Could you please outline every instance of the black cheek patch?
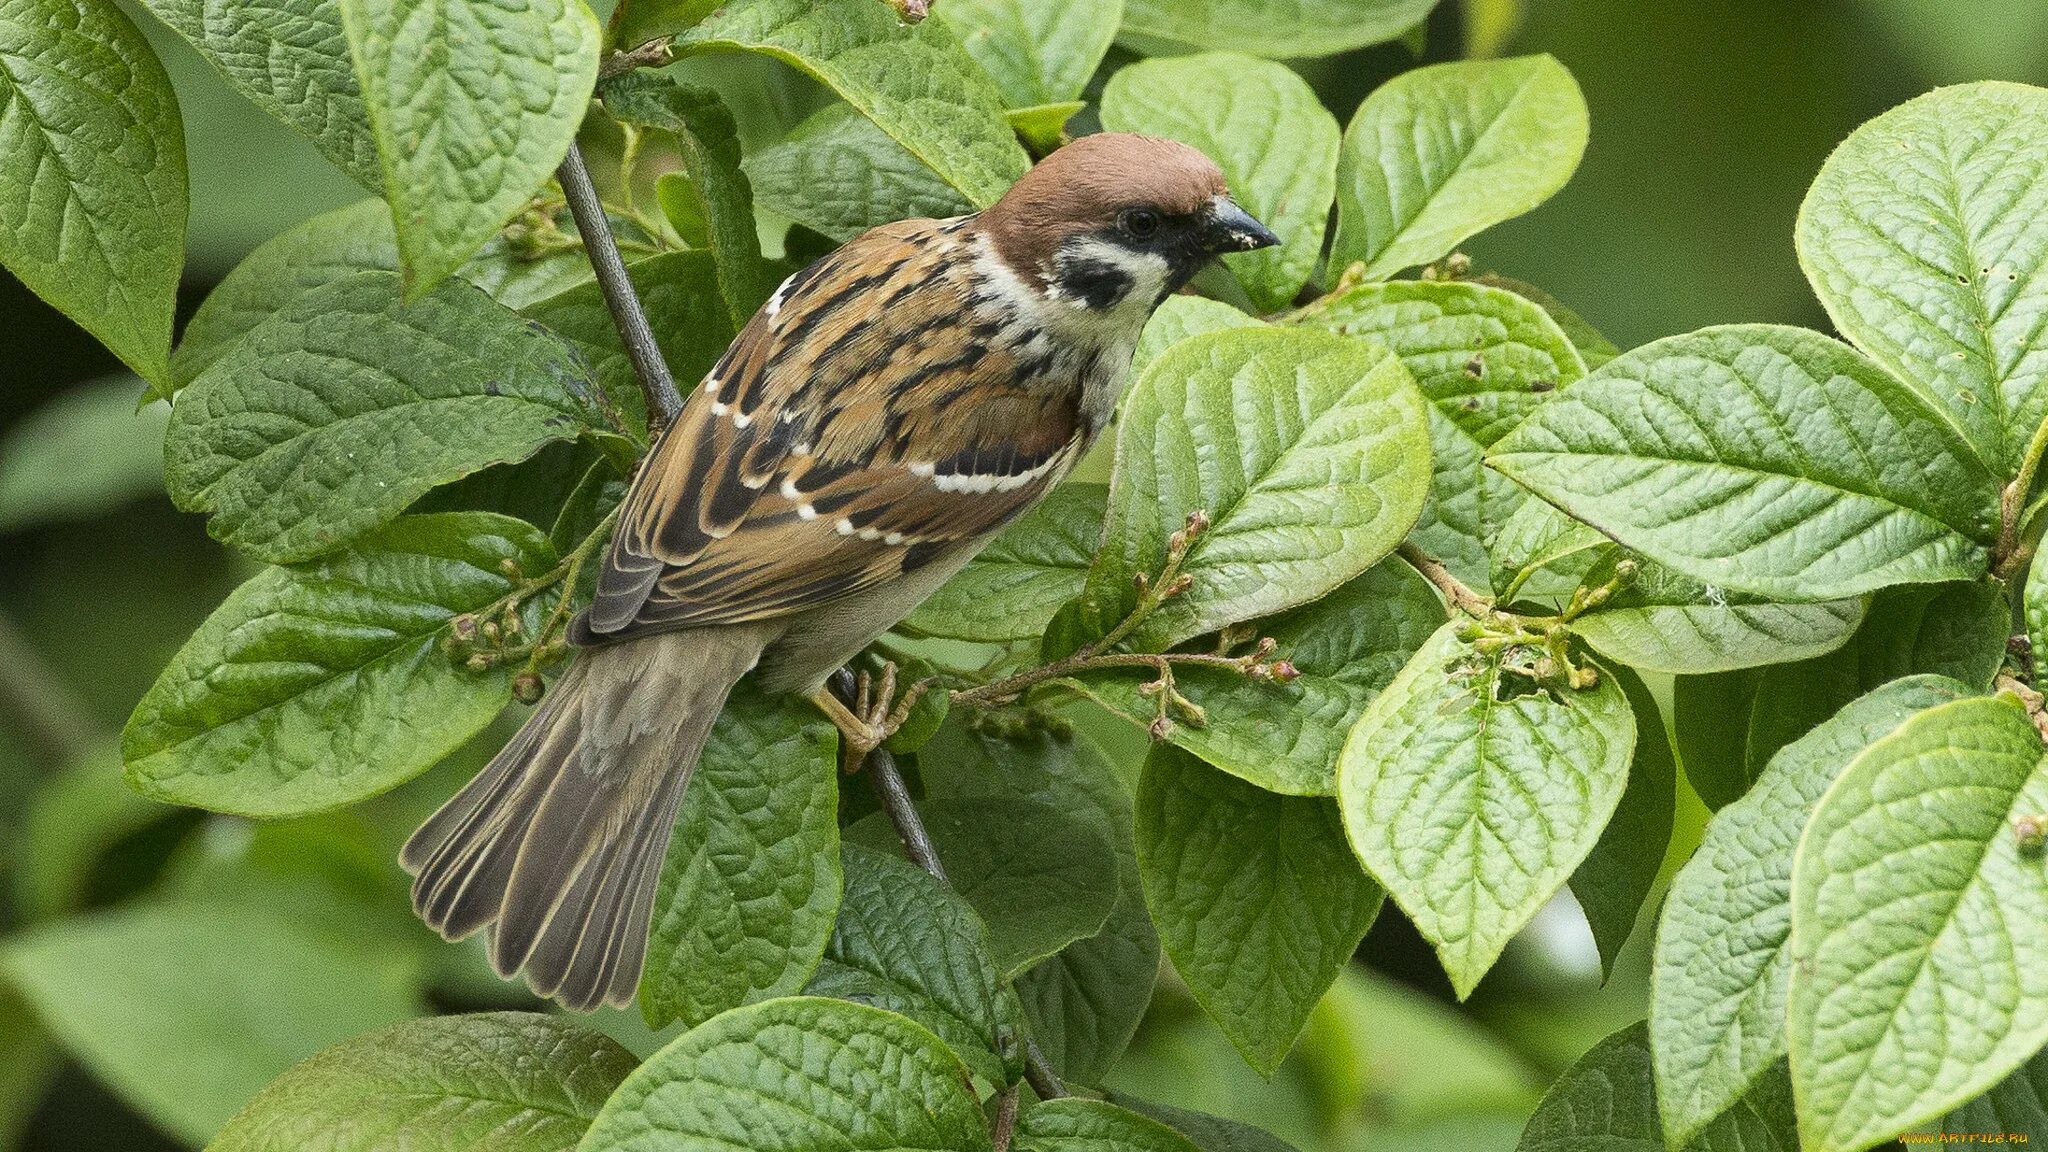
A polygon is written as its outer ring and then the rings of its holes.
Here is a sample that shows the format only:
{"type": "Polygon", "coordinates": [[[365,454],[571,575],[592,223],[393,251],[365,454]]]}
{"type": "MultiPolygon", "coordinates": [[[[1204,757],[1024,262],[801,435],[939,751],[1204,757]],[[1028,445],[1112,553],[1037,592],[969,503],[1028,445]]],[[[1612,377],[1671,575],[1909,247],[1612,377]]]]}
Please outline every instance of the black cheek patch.
{"type": "Polygon", "coordinates": [[[1062,262],[1058,283],[1063,294],[1081,300],[1088,308],[1100,310],[1110,308],[1122,300],[1133,286],[1130,276],[1114,264],[1102,259],[1084,256],[1070,258],[1062,262]]]}

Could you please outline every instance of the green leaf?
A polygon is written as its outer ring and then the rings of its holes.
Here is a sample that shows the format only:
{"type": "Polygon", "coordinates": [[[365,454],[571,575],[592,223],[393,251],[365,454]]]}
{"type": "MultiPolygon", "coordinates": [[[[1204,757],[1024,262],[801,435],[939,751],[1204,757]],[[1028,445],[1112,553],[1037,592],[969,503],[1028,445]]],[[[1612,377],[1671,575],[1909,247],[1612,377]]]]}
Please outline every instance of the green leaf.
{"type": "Polygon", "coordinates": [[[1641,911],[1657,881],[1671,839],[1674,815],[1676,763],[1655,698],[1640,676],[1626,667],[1602,666],[1601,672],[1618,680],[1634,716],[1637,739],[1624,793],[1592,850],[1573,873],[1569,884],[1592,932],[1605,976],[1611,977],[1620,952],[1633,933],[1641,911]]]}
{"type": "Polygon", "coordinates": [[[1172,346],[1197,335],[1217,330],[1261,326],[1264,322],[1230,305],[1199,296],[1174,294],[1161,303],[1143,329],[1135,351],[1131,371],[1133,379],[1141,375],[1153,360],[1172,346]]]}
{"type": "Polygon", "coordinates": [[[1500,60],[1445,63],[1397,75],[1366,98],[1344,134],[1338,174],[1338,224],[1330,261],[1333,269],[1364,261],[1368,278],[1379,279],[1447,255],[1471,235],[1534,209],[1569,181],[1585,149],[1589,128],[1585,100],[1569,70],[1547,54],[1500,60]]]}
{"type": "Polygon", "coordinates": [[[929,797],[967,801],[990,794],[1049,803],[1096,826],[1116,850],[1118,893],[1105,924],[1095,935],[1076,941],[1018,976],[1014,982],[1037,1044],[1056,1069],[1077,1083],[1096,1084],[1105,1078],[1129,1044],[1150,1001],[1160,963],[1161,947],[1144,903],[1134,844],[1132,801],[1113,763],[1085,737],[1035,731],[1012,738],[973,733],[966,722],[947,723],[921,752],[918,764],[929,797]]]}
{"type": "MultiPolygon", "coordinates": [[[[1345,736],[1372,699],[1443,622],[1443,608],[1431,586],[1407,564],[1389,558],[1315,602],[1254,622],[1258,635],[1276,640],[1275,658],[1291,661],[1301,676],[1288,685],[1252,680],[1233,671],[1185,666],[1175,672],[1176,689],[1206,711],[1206,723],[1176,722],[1166,735],[1173,744],[1264,790],[1290,795],[1326,796],[1335,793],[1337,761],[1345,736]]],[[[1097,702],[1143,727],[1157,716],[1157,699],[1140,691],[1157,674],[1149,669],[1116,669],[1086,673],[1074,681],[1097,702]]]]}
{"type": "Polygon", "coordinates": [[[1704,583],[1788,601],[1820,601],[1853,596],[1888,585],[1974,577],[1983,573],[1996,532],[1997,481],[1916,394],[1847,347],[1804,329],[1742,324],[1655,341],[1610,363],[1541,409],[1493,447],[1487,462],[1568,512],[1654,559],[1704,583]]]}
{"type": "MultiPolygon", "coordinates": [[[[1703,674],[1807,659],[1843,647],[1862,622],[1867,604],[1860,598],[1808,604],[1781,604],[1740,593],[1725,592],[1702,584],[1653,561],[1640,561],[1637,574],[1601,606],[1574,619],[1571,630],[1606,658],[1644,670],[1680,674],[1703,674]]],[[[1590,590],[1611,581],[1621,557],[1611,555],[1590,569],[1580,587],[1590,590]]]]}
{"type": "Polygon", "coordinates": [[[1007,108],[1019,109],[1070,102],[1080,95],[1113,41],[1123,12],[1123,0],[949,0],[934,11],[950,25],[968,54],[993,78],[1007,108]]]}
{"type": "Polygon", "coordinates": [[[992,204],[1030,165],[1002,113],[1002,102],[993,82],[963,50],[942,19],[904,26],[886,5],[869,0],[733,0],[677,39],[676,51],[741,50],[762,53],[784,61],[824,83],[978,207],[992,204]]]}
{"type": "Polygon", "coordinates": [[[926,635],[989,643],[1037,639],[1060,606],[1081,593],[1098,539],[1107,499],[1106,486],[1072,482],[1061,487],[1010,526],[905,620],[906,628],[926,635]]]}
{"type": "Polygon", "coordinates": [[[838,242],[882,224],[915,217],[947,218],[973,211],[974,205],[910,151],[853,108],[835,103],[807,118],[780,141],[752,153],[742,162],[758,203],[838,242]]]}
{"type": "MultiPolygon", "coordinates": [[[[724,305],[714,259],[709,253],[688,251],[666,253],[632,263],[628,271],[665,359],[676,379],[686,385],[702,378],[720,358],[736,333],[724,305]]],[[[644,425],[645,399],[599,286],[593,280],[526,306],[521,312],[570,344],[592,366],[594,378],[616,406],[644,425]]]]}
{"type": "Polygon", "coordinates": [[[335,1045],[296,1065],[255,1096],[208,1147],[208,1152],[293,1152],[315,1146],[334,1152],[369,1152],[401,1146],[413,1152],[461,1152],[488,1147],[493,1152],[553,1152],[574,1147],[606,1099],[636,1066],[632,1055],[610,1039],[562,1018],[514,1011],[411,1020],[335,1045]]]}
{"type": "Polygon", "coordinates": [[[140,796],[123,783],[117,751],[110,746],[91,751],[36,786],[16,827],[11,830],[13,857],[10,868],[15,912],[22,922],[31,923],[60,916],[84,905],[93,888],[96,862],[120,842],[175,812],[140,796]]]}
{"type": "Polygon", "coordinates": [[[1208,333],[1180,343],[1154,361],[1124,402],[1102,552],[1089,575],[1087,597],[1108,609],[1097,616],[1121,616],[1135,573],[1158,573],[1170,537],[1199,509],[1211,524],[1193,543],[1182,569],[1193,581],[1187,591],[1166,601],[1133,635],[1134,644],[1158,649],[1234,622],[1315,600],[1363,572],[1395,547],[1419,514],[1429,481],[1425,405],[1398,360],[1375,344],[1303,329],[1255,328],[1208,333]]]}
{"type": "MultiPolygon", "coordinates": [[[[989,928],[994,960],[1008,978],[1078,941],[1102,931],[1119,893],[1115,848],[1091,813],[1076,815],[1050,803],[1002,796],[978,798],[933,800],[920,805],[920,812],[955,890],[975,908],[989,928]]],[[[891,850],[897,843],[893,829],[879,813],[847,830],[851,840],[881,850],[891,850]]]]}
{"type": "Polygon", "coordinates": [[[1483,466],[1484,451],[1564,387],[1586,376],[1586,366],[1561,329],[1536,305],[1502,289],[1464,282],[1409,281],[1359,286],[1302,314],[1301,322],[1382,342],[1401,358],[1431,404],[1430,425],[1434,465],[1431,503],[1414,532],[1416,542],[1468,581],[1482,584],[1489,578],[1489,553],[1502,527],[1529,498],[1520,486],[1483,466]]]}
{"type": "Polygon", "coordinates": [[[137,410],[140,381],[124,373],[74,387],[52,398],[10,426],[0,441],[0,533],[10,533],[45,524],[94,519],[160,489],[162,477],[162,435],[170,414],[165,406],[153,403],[137,410]]]}
{"type": "Polygon", "coordinates": [[[1339,800],[1354,851],[1435,947],[1460,998],[1469,995],[1506,943],[1569,877],[1590,851],[1623,792],[1636,735],[1628,700],[1612,677],[1601,677],[1597,687],[1557,697],[1541,689],[1512,694],[1528,682],[1502,669],[1508,654],[1485,656],[1463,645],[1456,621],[1443,626],[1367,709],[1346,743],[1339,766],[1339,800]]]}
{"type": "MultiPolygon", "coordinates": [[[[1637,1023],[1600,1041],[1565,1072],[1544,1096],[1517,1146],[1517,1152],[1664,1152],[1667,1144],[1652,1086],[1650,1041],[1644,1024],[1637,1023]]],[[[1743,1100],[1694,1139],[1673,1138],[1668,1147],[1689,1152],[1796,1152],[1800,1148],[1782,1062],[1771,1081],[1760,1084],[1754,1096],[1743,1100]]]]}
{"type": "Polygon", "coordinates": [[[1688,1141],[1780,1064],[1787,1053],[1784,1024],[1792,961],[1788,947],[1794,850],[1814,804],[1856,756],[1921,710],[1968,696],[1967,686],[1942,677],[1916,676],[1891,682],[1850,704],[1812,732],[1777,753],[1752,788],[1713,817],[1697,852],[1674,877],[1666,898],[1655,949],[1649,1034],[1655,1053],[1657,1091],[1667,1129],[1674,1143],[1688,1141]]]}
{"type": "Polygon", "coordinates": [[[1557,323],[1580,353],[1589,369],[1595,369],[1618,356],[1621,350],[1608,338],[1573,309],[1549,293],[1523,281],[1493,273],[1485,273],[1473,278],[1474,282],[1508,290],[1538,305],[1557,323]]]}
{"type": "MultiPolygon", "coordinates": [[[[509,700],[509,666],[470,672],[441,648],[452,618],[487,608],[518,587],[500,566],[511,561],[525,577],[546,574],[556,555],[536,528],[489,513],[443,513],[405,517],[361,540],[348,551],[290,568],[268,569],[235,591],[188,640],[137,706],[123,733],[122,752],[131,786],[154,799],[253,816],[297,815],[345,804],[382,792],[424,771],[483,728],[509,700]]],[[[551,603],[545,595],[528,602],[523,619],[530,635],[551,603]]]]}
{"type": "Polygon", "coordinates": [[[9,987],[0,984],[0,1146],[21,1147],[28,1123],[34,1119],[61,1065],[60,1056],[47,1032],[36,1023],[25,1001],[9,987]]]}
{"type": "Polygon", "coordinates": [[[1917,673],[1946,675],[1980,691],[1988,689],[2004,660],[2012,612],[2002,588],[1989,582],[1891,588],[1874,596],[1863,626],[1849,643],[1824,657],[1767,668],[1759,683],[1743,742],[1747,777],[1753,780],[1770,756],[1863,693],[1897,677],[1917,673]]]}
{"type": "Polygon", "coordinates": [[[515,5],[489,0],[337,0],[378,157],[385,199],[391,204],[407,299],[419,297],[462,264],[526,204],[560,164],[582,120],[596,79],[599,31],[596,20],[581,0],[536,0],[515,5]]]}
{"type": "Polygon", "coordinates": [[[264,908],[172,902],[65,920],[11,938],[0,952],[0,969],[66,1049],[121,1097],[184,1142],[201,1145],[271,1078],[325,1046],[419,1012],[413,959],[364,946],[349,948],[264,908]]]}
{"type": "Polygon", "coordinates": [[[464,283],[447,284],[410,305],[399,303],[396,276],[362,272],[301,295],[244,337],[193,382],[173,411],[165,446],[167,487],[181,509],[214,513],[209,532],[259,559],[282,563],[318,556],[391,519],[428,490],[494,463],[522,460],[550,441],[575,437],[588,418],[585,368],[568,347],[464,283]]]}
{"type": "Polygon", "coordinates": [[[1258,1128],[1232,1120],[1140,1100],[1112,1091],[1107,1095],[1111,1102],[1166,1124],[1185,1136],[1202,1152],[1297,1152],[1291,1146],[1258,1128]]]}
{"type": "Polygon", "coordinates": [[[732,1007],[800,992],[826,949],[840,901],[837,741],[834,730],[812,706],[797,698],[770,698],[745,683],[735,690],[711,732],[690,783],[660,876],[639,993],[642,1014],[651,1029],[679,1019],[694,1026],[732,1007]]]}
{"type": "Polygon", "coordinates": [[[1789,1018],[1791,1068],[1809,1150],[1866,1149],[1899,1131],[1930,1120],[1996,1084],[2048,1042],[2048,944],[2037,929],[2048,920],[2048,878],[2037,855],[2024,851],[2012,821],[2048,812],[2048,775],[2040,737],[2016,697],[2004,695],[1957,700],[1922,711],[1856,757],[1824,795],[1799,842],[1792,871],[1789,1018]]]}
{"type": "Polygon", "coordinates": [[[1184,1136],[1161,1122],[1107,1102],[1070,1097],[1036,1104],[1026,1111],[1016,1131],[1015,1147],[1021,1152],[1202,1152],[1184,1136]]]}
{"type": "Polygon", "coordinates": [[[2048,675],[2044,675],[2044,665],[2048,665],[2048,560],[2037,550],[2021,589],[2020,607],[2024,632],[2028,639],[2034,659],[2034,674],[2032,678],[2036,686],[2048,681],[2048,675]]]}
{"type": "Polygon", "coordinates": [[[0,4],[0,108],[9,108],[0,178],[0,263],[43,299],[70,317],[160,390],[169,388],[168,355],[188,209],[185,146],[177,102],[167,74],[141,33],[116,6],[96,0],[7,0],[0,4]]]}
{"type": "Polygon", "coordinates": [[[1716,811],[1745,793],[1752,781],[1746,754],[1750,718],[1764,670],[1746,669],[1734,672],[1674,677],[1672,726],[1674,745],[1689,785],[1710,811],[1716,811]]]}
{"type": "Polygon", "coordinates": [[[185,388],[245,334],[303,293],[361,271],[397,271],[397,251],[388,207],[378,200],[367,200],[314,217],[264,243],[236,266],[206,298],[185,329],[170,364],[174,389],[185,388]]]}
{"type": "Polygon", "coordinates": [[[1013,1083],[1022,1075],[1022,1018],[1020,1005],[991,958],[988,932],[972,908],[945,884],[899,858],[849,844],[844,853],[846,894],[823,961],[805,992],[852,1001],[900,1013],[927,1027],[979,1075],[995,1083],[1013,1083]]]}
{"type": "Polygon", "coordinates": [[[1502,602],[1512,602],[1520,596],[1568,596],[1602,555],[1613,547],[1612,542],[1599,532],[1567,516],[1541,500],[1526,499],[1500,524],[1489,552],[1490,585],[1502,602]]]}
{"type": "Polygon", "coordinates": [[[989,1152],[990,1144],[980,1109],[966,1082],[967,1070],[935,1036],[904,1017],[870,1007],[822,998],[787,998],[733,1010],[687,1032],[644,1063],[609,1100],[579,1148],[584,1152],[642,1152],[725,1149],[794,1152],[828,1148],[836,1152],[989,1152]]]}
{"type": "Polygon", "coordinates": [[[261,3],[224,3],[220,0],[141,0],[150,11],[194,47],[234,88],[258,107],[303,135],[326,157],[366,187],[381,185],[376,153],[358,83],[348,61],[346,40],[338,0],[271,0],[261,3]]]}
{"type": "Polygon", "coordinates": [[[1977,1136],[1998,1133],[2048,1133],[2048,1050],[2034,1057],[1982,1096],[1951,1111],[1942,1121],[1941,1131],[1946,1134],[1977,1136]]]}
{"type": "Polygon", "coordinates": [[[1350,856],[1336,805],[1328,799],[1278,796],[1245,783],[1169,746],[1155,746],[1145,764],[1137,795],[1137,845],[1146,898],[1164,946],[1193,995],[1253,1067],[1270,1077],[1297,1042],[1311,1011],[1357,948],[1385,896],[1350,856]]]}
{"type": "Polygon", "coordinates": [[[1316,269],[1334,190],[1339,127],[1305,80],[1284,66],[1229,52],[1144,60],[1115,71],[1103,93],[1100,112],[1104,128],[1172,138],[1202,150],[1221,167],[1237,202],[1280,237],[1277,247],[1226,256],[1224,262],[1262,311],[1287,307],[1316,269]]]}
{"type": "Polygon", "coordinates": [[[1048,154],[1067,142],[1066,125],[1074,116],[1087,107],[1086,102],[1077,100],[1006,110],[1006,120],[1027,148],[1037,155],[1048,154]]]}
{"type": "Polygon", "coordinates": [[[680,85],[668,75],[641,72],[625,74],[607,83],[602,94],[606,109],[618,118],[659,128],[674,135],[692,186],[701,197],[720,284],[735,331],[743,326],[775,290],[778,278],[761,253],[750,186],[742,172],[740,143],[731,112],[713,90],[680,85]]]}
{"type": "Polygon", "coordinates": [[[1801,264],[1837,329],[1924,396],[1964,435],[1986,464],[2007,477],[2016,474],[2029,440],[2048,413],[2048,349],[2037,338],[2048,318],[2048,133],[2040,128],[2048,112],[2048,90],[2017,84],[1989,82],[1941,89],[1900,106],[1857,129],[1828,159],[1800,210],[1797,235],[1801,264]]]}
{"type": "Polygon", "coordinates": [[[1285,58],[1328,56],[1397,39],[1423,20],[1438,0],[1127,0],[1123,30],[1143,38],[1285,58]]]}

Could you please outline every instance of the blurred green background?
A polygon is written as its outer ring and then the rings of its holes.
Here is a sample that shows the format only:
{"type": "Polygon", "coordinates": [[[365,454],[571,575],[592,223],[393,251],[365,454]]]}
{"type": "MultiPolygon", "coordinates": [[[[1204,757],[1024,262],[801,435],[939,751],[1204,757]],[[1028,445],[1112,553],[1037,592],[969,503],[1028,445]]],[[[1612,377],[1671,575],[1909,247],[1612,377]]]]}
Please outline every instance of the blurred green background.
{"type": "MultiPolygon", "coordinates": [[[[333,973],[297,972],[306,1018],[255,1021],[234,1014],[290,1001],[291,988],[251,986],[263,933],[220,941],[215,964],[167,972],[119,955],[76,977],[106,1019],[54,1039],[0,979],[0,1149],[176,1149],[248,1093],[235,1068],[288,1059],[325,1029],[344,1036],[381,1012],[520,1004],[513,992],[480,975],[474,952],[435,945],[403,912],[396,841],[464,769],[458,763],[359,811],[264,829],[152,807],[122,791],[113,741],[129,709],[175,648],[249,569],[171,508],[157,480],[162,411],[133,412],[139,385],[87,337],[0,272],[0,769],[0,938],[52,916],[87,914],[176,891],[332,931],[333,973]],[[184,1082],[165,1098],[125,1075],[121,1061],[190,1061],[184,1082]],[[64,1051],[104,1052],[111,1038],[122,1055],[87,1070],[64,1051]],[[427,1005],[372,992],[402,986],[432,988],[427,1005]]],[[[1592,145],[1574,183],[1538,212],[1491,231],[1470,247],[1477,266],[1531,281],[1569,302],[1624,347],[1712,323],[1762,320],[1827,327],[1793,258],[1792,225],[1801,196],[1829,150],[1861,121],[1932,86],[1982,78],[2048,83],[2048,3],[2021,0],[1447,0],[1428,24],[1425,60],[1461,57],[1472,35],[1502,54],[1550,51],[1578,75],[1593,113],[1592,145]]],[[[1262,1123],[1308,1152],[1511,1148],[1542,1086],[1596,1039],[1642,1015],[1648,921],[1604,988],[1588,934],[1565,896],[1533,925],[1469,1004],[1457,1007],[1423,944],[1390,907],[1314,1021],[1302,1048],[1272,1083],[1259,1080],[1168,978],[1116,1086],[1262,1123]]],[[[186,48],[141,17],[170,67],[181,98],[191,156],[193,207],[183,313],[255,245],[301,219],[364,195],[305,145],[236,97],[186,48]]],[[[1413,60],[1392,46],[1301,65],[1341,117],[1380,80],[1413,60]]],[[[1696,841],[1701,808],[1687,797],[1671,858],[1680,861],[1696,841]]]]}

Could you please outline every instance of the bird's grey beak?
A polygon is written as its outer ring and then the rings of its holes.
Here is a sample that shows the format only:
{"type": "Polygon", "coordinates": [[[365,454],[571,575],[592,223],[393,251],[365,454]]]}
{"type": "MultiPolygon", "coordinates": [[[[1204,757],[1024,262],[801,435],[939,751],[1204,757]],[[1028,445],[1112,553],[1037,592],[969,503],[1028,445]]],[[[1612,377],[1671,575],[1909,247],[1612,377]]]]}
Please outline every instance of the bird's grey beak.
{"type": "Polygon", "coordinates": [[[1227,196],[1221,194],[1211,199],[1199,232],[1199,240],[1204,249],[1211,254],[1249,251],[1276,245],[1280,241],[1273,232],[1227,196]]]}

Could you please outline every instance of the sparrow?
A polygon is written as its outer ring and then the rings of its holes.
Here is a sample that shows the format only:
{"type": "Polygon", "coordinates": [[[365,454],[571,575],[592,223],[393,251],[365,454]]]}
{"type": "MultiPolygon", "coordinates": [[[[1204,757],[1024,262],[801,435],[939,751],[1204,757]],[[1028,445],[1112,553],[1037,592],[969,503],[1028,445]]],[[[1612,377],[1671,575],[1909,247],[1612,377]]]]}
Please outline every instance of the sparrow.
{"type": "Polygon", "coordinates": [[[782,282],[657,437],[629,489],[590,605],[569,627],[577,658],[508,745],[413,835],[401,853],[418,915],[450,941],[489,927],[494,969],[573,1010],[630,1003],[639,982],[659,871],[683,795],[712,725],[735,682],[751,672],[764,690],[808,694],[862,754],[884,734],[822,689],[826,679],[956,572],[999,531],[1051,491],[1110,422],[1143,325],[1158,305],[1216,255],[1273,245],[1277,238],[1232,199],[1219,168],[1194,147],[1134,134],[1096,134],[1058,148],[979,214],[891,223],[865,232],[782,282]]]}

